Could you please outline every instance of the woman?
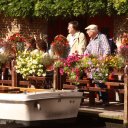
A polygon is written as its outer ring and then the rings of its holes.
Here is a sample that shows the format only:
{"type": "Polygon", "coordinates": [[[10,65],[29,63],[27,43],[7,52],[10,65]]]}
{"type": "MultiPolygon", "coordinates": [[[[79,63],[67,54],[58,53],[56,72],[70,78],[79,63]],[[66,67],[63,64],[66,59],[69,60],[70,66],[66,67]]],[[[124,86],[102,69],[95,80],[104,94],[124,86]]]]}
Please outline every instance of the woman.
{"type": "Polygon", "coordinates": [[[45,41],[40,39],[41,40],[37,40],[36,43],[36,48],[33,52],[35,53],[40,52],[46,53],[47,49],[47,45],[45,41]]]}
{"type": "Polygon", "coordinates": [[[32,39],[26,39],[25,44],[25,52],[27,51],[31,51],[30,52],[36,49],[36,43],[34,38],[30,38],[32,39]]]}

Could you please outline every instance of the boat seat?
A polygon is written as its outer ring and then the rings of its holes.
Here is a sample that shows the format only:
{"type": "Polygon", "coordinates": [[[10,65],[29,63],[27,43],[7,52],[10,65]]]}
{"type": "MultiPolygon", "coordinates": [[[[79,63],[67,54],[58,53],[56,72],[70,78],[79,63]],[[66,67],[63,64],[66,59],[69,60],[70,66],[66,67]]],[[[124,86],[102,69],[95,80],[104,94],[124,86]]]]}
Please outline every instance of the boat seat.
{"type": "Polygon", "coordinates": [[[19,88],[13,87],[15,88],[11,87],[5,86],[0,86],[0,93],[20,93],[21,92],[19,88]]]}
{"type": "Polygon", "coordinates": [[[42,76],[29,76],[27,77],[30,84],[31,85],[29,86],[34,85],[35,88],[46,88],[44,89],[48,88],[51,88],[52,87],[53,77],[49,76],[44,76],[46,77],[42,76]]]}

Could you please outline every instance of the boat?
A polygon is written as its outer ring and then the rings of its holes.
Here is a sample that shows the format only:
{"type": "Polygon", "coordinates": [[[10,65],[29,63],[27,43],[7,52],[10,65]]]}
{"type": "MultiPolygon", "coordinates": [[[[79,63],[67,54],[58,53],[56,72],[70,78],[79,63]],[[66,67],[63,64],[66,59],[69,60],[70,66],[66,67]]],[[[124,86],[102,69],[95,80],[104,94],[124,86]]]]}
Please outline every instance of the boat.
{"type": "Polygon", "coordinates": [[[8,121],[17,123],[15,124],[29,125],[42,121],[49,121],[62,120],[67,119],[65,120],[74,119],[77,117],[78,111],[83,93],[75,90],[63,90],[47,89],[43,89],[21,88],[15,87],[17,88],[4,87],[0,87],[0,123],[4,121],[8,121]]]}

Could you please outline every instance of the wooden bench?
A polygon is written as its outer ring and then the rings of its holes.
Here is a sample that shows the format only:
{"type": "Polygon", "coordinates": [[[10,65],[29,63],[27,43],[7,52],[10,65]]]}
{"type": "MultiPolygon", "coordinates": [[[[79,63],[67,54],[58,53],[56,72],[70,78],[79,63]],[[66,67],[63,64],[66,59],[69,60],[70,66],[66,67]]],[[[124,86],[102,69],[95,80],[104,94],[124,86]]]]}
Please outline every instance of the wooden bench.
{"type": "Polygon", "coordinates": [[[0,86],[0,92],[3,93],[21,93],[34,92],[40,92],[46,90],[44,89],[29,88],[18,87],[6,86],[0,86]]]}
{"type": "Polygon", "coordinates": [[[3,84],[12,85],[12,80],[0,80],[0,84],[5,85],[3,84]]]}
{"type": "Polygon", "coordinates": [[[7,86],[0,86],[0,93],[20,93],[20,89],[15,87],[15,88],[7,86]]]}
{"type": "MultiPolygon", "coordinates": [[[[3,86],[4,85],[12,86],[12,80],[0,80],[0,84],[3,86]]],[[[25,86],[30,87],[30,85],[29,81],[18,81],[17,86],[25,86]]]]}
{"type": "MultiPolygon", "coordinates": [[[[84,92],[88,92],[89,96],[89,104],[95,104],[95,99],[96,95],[94,95],[98,92],[108,92],[110,95],[110,91],[111,93],[113,92],[121,94],[124,94],[124,82],[120,81],[109,81],[105,82],[105,86],[106,84],[107,88],[102,88],[95,86],[94,85],[91,80],[90,80],[86,78],[85,78],[81,80],[79,80],[77,81],[81,84],[77,85],[78,90],[84,92]]],[[[63,85],[63,89],[76,89],[76,86],[72,84],[75,82],[72,80],[66,79],[66,83],[64,84],[63,85]]]]}
{"type": "MultiPolygon", "coordinates": [[[[29,83],[32,84],[33,81],[35,88],[51,88],[52,85],[53,79],[52,77],[48,77],[46,76],[46,77],[43,77],[43,76],[28,76],[27,78],[28,78],[29,83]],[[48,85],[48,84],[50,84],[48,85]],[[49,83],[48,83],[49,82],[49,83]],[[46,87],[47,86],[47,87],[46,87]]],[[[31,85],[30,86],[31,86],[31,85]]]]}
{"type": "MultiPolygon", "coordinates": [[[[108,90],[106,89],[102,89],[98,87],[94,86],[95,85],[91,83],[93,82],[89,79],[87,78],[85,78],[81,80],[76,81],[79,82],[79,85],[77,85],[78,91],[85,92],[89,92],[84,95],[83,96],[82,102],[84,102],[85,97],[86,99],[86,94],[90,96],[88,96],[89,98],[89,103],[90,105],[95,104],[95,92],[99,92],[100,91],[105,92],[108,90]]],[[[74,81],[75,80],[66,79],[66,84],[63,84],[63,89],[76,89],[76,85],[73,85],[74,81]]]]}
{"type": "MultiPolygon", "coordinates": [[[[86,84],[84,85],[90,86],[90,81],[91,83],[90,79],[84,78],[85,79],[81,79],[76,82],[79,82],[81,84],[86,84]]],[[[70,83],[71,86],[75,81],[76,80],[74,80],[66,79],[66,83],[70,83]]]]}

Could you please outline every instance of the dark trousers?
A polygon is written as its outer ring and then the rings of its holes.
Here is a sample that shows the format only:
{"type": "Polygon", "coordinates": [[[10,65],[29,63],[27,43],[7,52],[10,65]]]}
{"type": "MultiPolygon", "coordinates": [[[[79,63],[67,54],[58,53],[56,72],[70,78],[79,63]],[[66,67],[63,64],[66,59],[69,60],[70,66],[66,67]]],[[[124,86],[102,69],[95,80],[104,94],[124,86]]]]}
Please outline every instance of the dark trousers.
{"type": "MultiPolygon", "coordinates": [[[[104,91],[106,92],[99,92],[99,96],[101,97],[102,101],[106,103],[107,102],[109,101],[108,96],[108,92],[104,91]]],[[[102,88],[107,88],[107,86],[103,83],[96,83],[96,86],[102,88]]]]}

